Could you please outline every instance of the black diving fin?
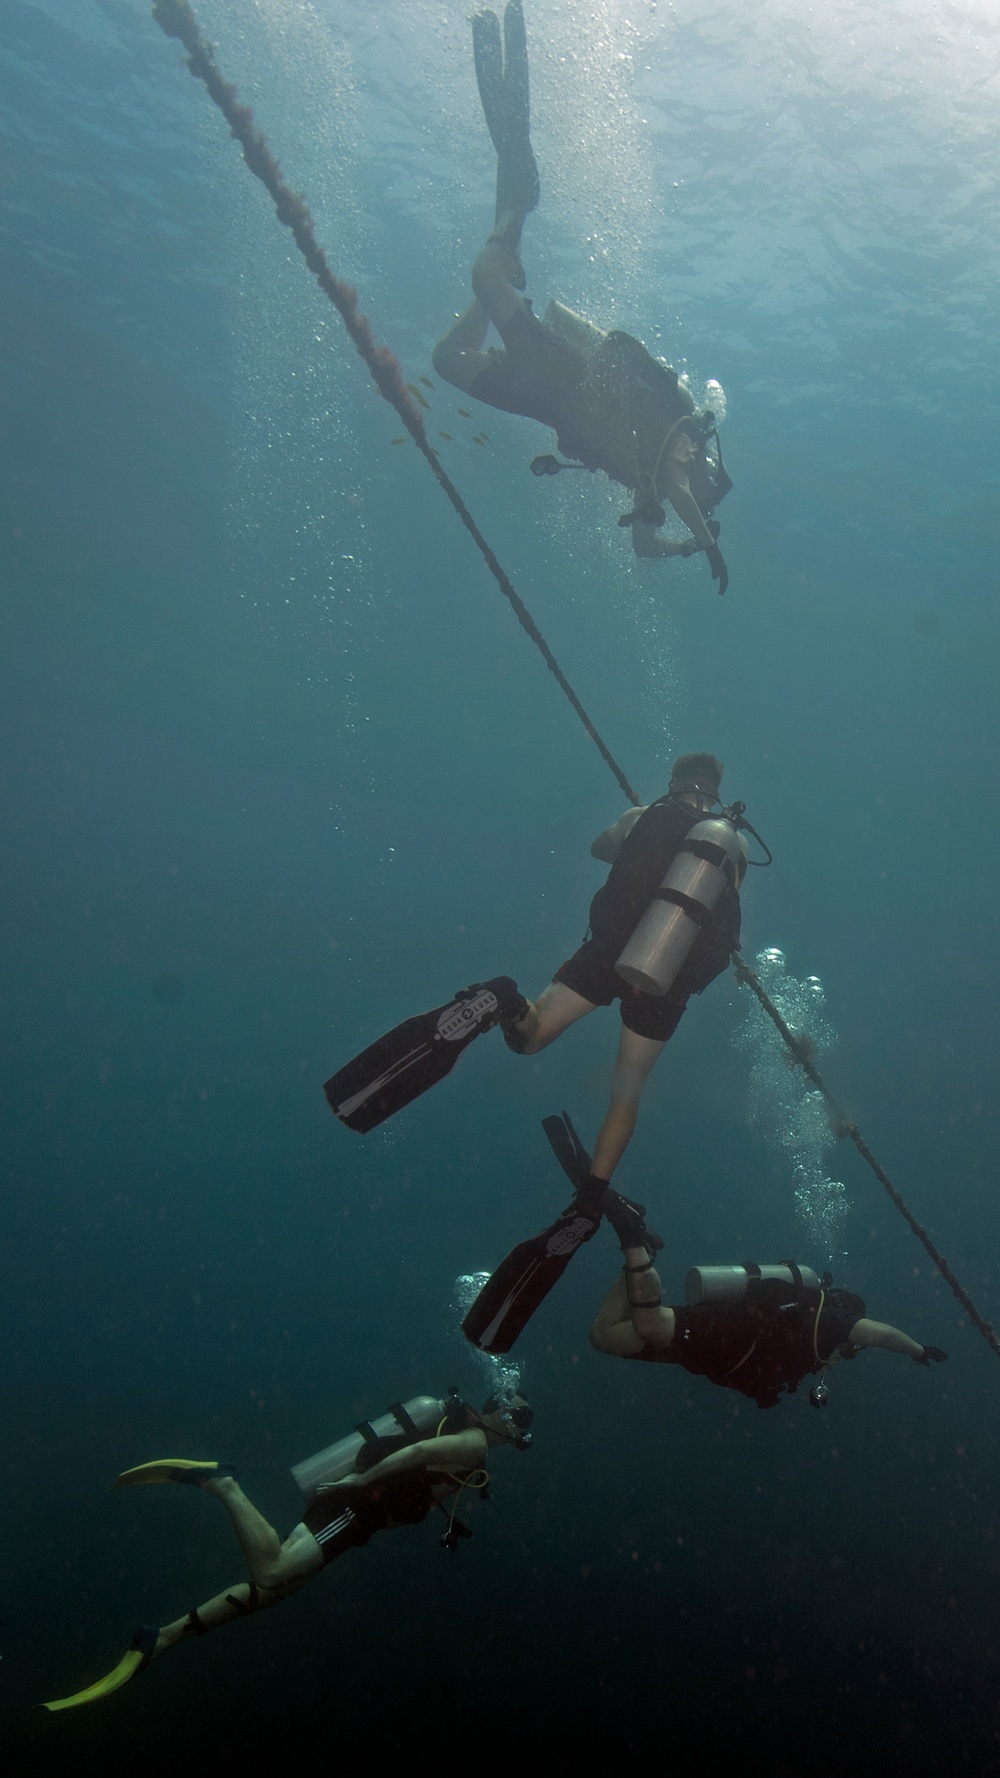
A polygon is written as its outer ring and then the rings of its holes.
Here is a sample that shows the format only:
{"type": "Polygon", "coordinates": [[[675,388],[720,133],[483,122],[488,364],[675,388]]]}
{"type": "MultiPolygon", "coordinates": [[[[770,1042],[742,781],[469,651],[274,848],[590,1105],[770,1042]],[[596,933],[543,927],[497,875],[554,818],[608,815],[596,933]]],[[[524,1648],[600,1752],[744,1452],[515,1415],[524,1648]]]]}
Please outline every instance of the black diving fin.
{"type": "Polygon", "coordinates": [[[367,1133],[449,1074],[463,1051],[474,1038],[496,1025],[504,1017],[521,1017],[527,1006],[510,977],[499,977],[463,990],[443,1006],[408,1019],[378,1039],[325,1082],[324,1091],[332,1110],[345,1125],[360,1133],[367,1133]]]}
{"type": "Polygon", "coordinates": [[[567,1177],[576,1187],[582,1186],[591,1174],[591,1158],[584,1146],[568,1114],[564,1110],[563,1114],[550,1116],[542,1119],[542,1126],[560,1166],[567,1177]]]}
{"type": "MultiPolygon", "coordinates": [[[[490,1276],[462,1322],[462,1330],[471,1343],[486,1352],[497,1356],[508,1353],[532,1316],[560,1278],[579,1247],[592,1238],[601,1223],[601,1208],[579,1208],[574,1202],[547,1230],[515,1247],[490,1276]]],[[[567,1114],[543,1119],[543,1127],[563,1170],[578,1189],[590,1177],[590,1159],[567,1114]]]]}

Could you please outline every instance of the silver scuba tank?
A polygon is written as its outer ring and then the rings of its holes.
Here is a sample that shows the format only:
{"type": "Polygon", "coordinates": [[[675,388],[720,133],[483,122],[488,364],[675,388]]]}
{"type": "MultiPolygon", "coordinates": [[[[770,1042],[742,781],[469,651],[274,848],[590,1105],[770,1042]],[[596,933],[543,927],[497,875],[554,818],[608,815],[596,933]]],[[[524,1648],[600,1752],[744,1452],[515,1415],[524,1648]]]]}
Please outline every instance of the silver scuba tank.
{"type": "Polygon", "coordinates": [[[598,326],[557,300],[551,299],[543,316],[543,325],[563,343],[581,352],[588,357],[594,356],[608,337],[598,326]]]}
{"type": "Polygon", "coordinates": [[[357,1471],[357,1456],[371,1440],[395,1436],[401,1432],[408,1435],[407,1442],[416,1442],[413,1436],[426,1437],[434,1434],[446,1412],[446,1403],[426,1395],[413,1398],[403,1404],[395,1404],[385,1415],[364,1423],[352,1433],[292,1467],[291,1474],[308,1504],[320,1490],[357,1471]]]}
{"type": "Polygon", "coordinates": [[[663,995],[671,988],[701,929],[728,882],[738,885],[745,871],[749,848],[743,836],[726,817],[711,817],[696,823],[688,832],[661,885],[617,960],[616,971],[629,985],[652,995],[663,995]]]}
{"type": "Polygon", "coordinates": [[[801,1285],[811,1290],[818,1290],[821,1282],[812,1268],[791,1262],[762,1265],[730,1265],[692,1268],[687,1274],[685,1282],[685,1300],[690,1307],[704,1303],[721,1306],[739,1303],[746,1297],[750,1280],[775,1280],[790,1286],[801,1285]]]}

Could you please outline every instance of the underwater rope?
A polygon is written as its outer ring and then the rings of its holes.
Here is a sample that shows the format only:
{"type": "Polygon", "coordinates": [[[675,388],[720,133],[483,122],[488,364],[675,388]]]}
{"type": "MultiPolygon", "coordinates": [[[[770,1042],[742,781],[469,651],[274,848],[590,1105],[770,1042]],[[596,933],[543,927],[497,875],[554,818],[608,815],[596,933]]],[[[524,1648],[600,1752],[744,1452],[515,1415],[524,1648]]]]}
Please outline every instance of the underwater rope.
{"type": "Polygon", "coordinates": [[[925,1250],[976,1328],[996,1355],[1000,1358],[1000,1340],[991,1324],[980,1313],[925,1229],[914,1216],[902,1195],[893,1184],[857,1128],[837,1100],[813,1061],[807,1047],[791,1029],[766,991],[756,972],[739,953],[733,953],[733,964],[738,981],[749,987],[778,1030],[795,1063],[799,1064],[822,1096],[832,1116],[834,1130],[838,1137],[849,1137],[925,1250]]]}
{"type": "MultiPolygon", "coordinates": [[[[289,228],[302,256],[342,318],[353,343],[369,369],[381,394],[391,403],[480,552],[487,567],[632,805],[641,806],[639,797],[584,708],[531,615],[430,444],[421,418],[408,392],[399,363],[389,348],[378,343],[368,319],[359,312],[356,290],[335,275],[315,237],[313,220],[305,201],[286,185],[279,167],[256,125],[252,109],[239,100],[236,87],[222,76],[210,44],[202,35],[188,0],[153,0],[152,16],[167,36],[178,38],[186,48],[189,71],[201,80],[240,144],[247,167],[266,187],[281,223],[289,228]]],[[[857,1128],[844,1112],[811,1059],[766,992],[754,969],[736,952],[733,959],[737,980],[750,988],[779,1031],[794,1060],[801,1066],[826,1101],[839,1136],[849,1136],[991,1349],[1000,1357],[1000,1340],[989,1322],[981,1315],[951,1269],[878,1162],[857,1128]]]]}
{"type": "Polygon", "coordinates": [[[359,312],[356,290],[335,275],[315,237],[313,220],[304,199],[290,190],[256,123],[251,108],[240,101],[236,87],[222,76],[210,44],[203,36],[188,0],[153,0],[152,15],[166,35],[180,39],[186,49],[189,71],[201,80],[241,146],[248,169],[264,184],[274,203],[279,220],[290,229],[301,254],[323,290],[338,311],[355,346],[368,367],[379,390],[396,411],[479,550],[491,574],[633,806],[641,801],[586,711],[524,603],[431,446],[421,418],[405,386],[401,367],[389,348],[379,344],[366,317],[359,312]]]}

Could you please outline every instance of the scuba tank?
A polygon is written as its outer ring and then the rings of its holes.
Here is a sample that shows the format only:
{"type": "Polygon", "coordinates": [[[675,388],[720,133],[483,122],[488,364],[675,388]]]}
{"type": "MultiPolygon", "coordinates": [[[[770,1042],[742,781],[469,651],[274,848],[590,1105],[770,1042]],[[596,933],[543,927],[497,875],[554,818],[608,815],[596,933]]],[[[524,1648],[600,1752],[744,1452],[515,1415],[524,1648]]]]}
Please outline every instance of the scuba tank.
{"type": "Polygon", "coordinates": [[[738,888],[749,860],[749,848],[736,823],[741,820],[742,805],[734,805],[732,810],[696,822],[688,832],[661,885],[626,944],[615,965],[618,975],[632,987],[653,995],[662,996],[669,990],[728,881],[738,888]]]}
{"type": "Polygon", "coordinates": [[[811,1268],[790,1261],[767,1265],[744,1264],[692,1268],[687,1274],[685,1282],[685,1299],[688,1306],[703,1304],[723,1306],[745,1301],[753,1282],[777,1281],[781,1285],[818,1292],[821,1287],[819,1278],[811,1268]]]}
{"type": "Polygon", "coordinates": [[[541,323],[564,344],[580,352],[586,357],[592,357],[601,347],[607,339],[606,333],[589,320],[554,299],[549,302],[541,323]]]}
{"type": "Polygon", "coordinates": [[[291,1474],[308,1504],[323,1490],[351,1473],[362,1472],[395,1449],[418,1442],[422,1438],[433,1435],[448,1412],[448,1404],[425,1394],[391,1406],[387,1413],[374,1420],[362,1422],[354,1432],[292,1467],[291,1474]]]}

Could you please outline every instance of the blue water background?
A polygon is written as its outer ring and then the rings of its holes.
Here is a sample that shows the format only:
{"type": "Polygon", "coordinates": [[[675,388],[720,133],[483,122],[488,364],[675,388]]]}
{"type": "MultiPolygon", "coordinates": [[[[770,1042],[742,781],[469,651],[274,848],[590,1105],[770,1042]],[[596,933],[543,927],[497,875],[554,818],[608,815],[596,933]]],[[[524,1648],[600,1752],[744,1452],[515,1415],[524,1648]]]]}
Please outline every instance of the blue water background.
{"type": "MultiPolygon", "coordinates": [[[[222,1512],[186,1490],[105,1494],[119,1468],[161,1453],[235,1458],[250,1494],[284,1529],[298,1514],[286,1466],[401,1395],[485,1382],[456,1328],[453,1281],[545,1222],[566,1199],[538,1121],[565,1104],[591,1139],[602,1111],[618,1021],[605,1012],[528,1064],[484,1040],[436,1092],[366,1140],[336,1126],[319,1091],[324,1075],[395,1020],[501,969],[535,992],[579,940],[600,873],[588,846],[624,800],[384,403],[173,44],[132,0],[7,0],[3,38],[2,573],[4,1202],[3,1707],[19,1770],[99,1758],[205,1771],[290,1744],[333,1758],[374,1731],[381,1756],[458,1744],[487,1769],[515,1757],[570,1771],[586,1753],[733,1757],[766,1774],[992,1772],[997,1755],[996,1363],[854,1154],[834,1156],[852,1200],[843,1275],[871,1309],[952,1353],[942,1370],[871,1355],[834,1377],[825,1415],[796,1398],[772,1414],[690,1379],[593,1355],[585,1327],[616,1266],[607,1233],[581,1254],[518,1347],[538,1421],[535,1450],[497,1458],[495,1497],[457,1558],[439,1555],[432,1525],[377,1541],[286,1606],[175,1654],[100,1708],[53,1720],[23,1711],[112,1667],[137,1621],[165,1622],[241,1575],[222,1512]]],[[[673,751],[710,746],[777,855],[744,896],[746,948],[781,945],[793,970],[821,976],[840,1043],[827,1066],[852,1113],[987,1315],[997,1313],[995,1196],[997,504],[997,44],[984,6],[675,4],[538,0],[528,13],[543,202],[524,239],[532,289],[629,330],[729,396],[724,448],[737,486],[722,511],[731,593],[717,599],[703,563],[636,564],[615,521],[625,497],[589,476],[538,482],[526,467],[550,435],[434,387],[428,421],[447,464],[595,719],[645,797],[662,791],[673,751]]],[[[415,381],[468,288],[468,266],[492,219],[492,158],[474,94],[464,7],[217,1],[200,15],[366,313],[415,381]]],[[[727,978],[693,1006],[654,1079],[620,1183],[656,1208],[672,1300],[689,1263],[804,1252],[786,1164],[749,1117],[739,989],[727,978]]]]}

